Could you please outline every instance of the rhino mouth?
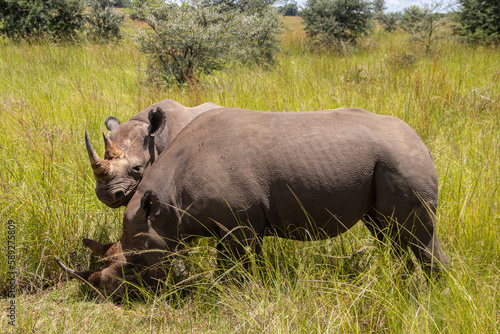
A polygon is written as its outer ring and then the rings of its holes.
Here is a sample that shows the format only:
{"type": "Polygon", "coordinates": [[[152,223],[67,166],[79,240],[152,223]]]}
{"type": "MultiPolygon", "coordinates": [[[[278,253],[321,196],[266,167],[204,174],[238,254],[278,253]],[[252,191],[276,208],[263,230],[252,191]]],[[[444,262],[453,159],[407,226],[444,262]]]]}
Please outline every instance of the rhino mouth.
{"type": "Polygon", "coordinates": [[[134,189],[130,189],[124,192],[122,192],[122,195],[118,194],[116,199],[113,200],[108,202],[105,202],[105,204],[112,208],[118,208],[127,204],[133,196],[135,192],[136,187],[132,188],[134,189]]]}
{"type": "Polygon", "coordinates": [[[133,196],[134,195],[139,183],[138,181],[134,182],[130,182],[124,186],[122,185],[115,186],[111,186],[107,184],[98,183],[95,189],[95,192],[99,200],[108,206],[112,208],[117,208],[121,206],[126,206],[133,196]]]}

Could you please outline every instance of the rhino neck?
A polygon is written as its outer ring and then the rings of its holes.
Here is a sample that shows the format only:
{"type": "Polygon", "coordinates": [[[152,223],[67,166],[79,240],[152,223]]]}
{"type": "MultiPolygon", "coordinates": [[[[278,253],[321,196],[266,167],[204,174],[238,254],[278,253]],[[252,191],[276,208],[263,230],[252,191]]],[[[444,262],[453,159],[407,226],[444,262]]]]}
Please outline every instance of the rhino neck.
{"type": "Polygon", "coordinates": [[[154,141],[155,141],[154,145],[160,154],[168,145],[170,145],[177,135],[184,129],[186,125],[194,119],[198,115],[183,111],[176,111],[175,112],[169,111],[164,112],[165,116],[166,125],[161,133],[155,136],[154,141]]]}
{"type": "Polygon", "coordinates": [[[173,100],[163,100],[146,108],[129,120],[149,124],[148,114],[151,110],[157,108],[161,108],[165,116],[166,125],[161,133],[154,136],[154,146],[156,155],[160,154],[164,150],[165,150],[184,127],[195,118],[204,112],[221,107],[211,102],[208,102],[195,107],[186,107],[173,100]]]}

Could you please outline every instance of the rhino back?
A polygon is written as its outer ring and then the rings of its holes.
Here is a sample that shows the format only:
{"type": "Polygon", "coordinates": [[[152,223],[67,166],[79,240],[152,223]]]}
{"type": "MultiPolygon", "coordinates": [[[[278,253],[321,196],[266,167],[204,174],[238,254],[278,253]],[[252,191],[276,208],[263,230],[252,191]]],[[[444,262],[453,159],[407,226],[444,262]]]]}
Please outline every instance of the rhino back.
{"type": "Polygon", "coordinates": [[[381,165],[390,178],[402,176],[397,186],[411,190],[419,184],[407,184],[406,176],[418,176],[415,180],[432,178],[435,173],[426,148],[416,133],[403,122],[395,118],[373,114],[359,109],[351,109],[314,112],[277,113],[232,109],[205,113],[192,122],[176,138],[168,150],[161,156],[148,175],[148,182],[144,187],[150,187],[166,201],[182,209],[190,208],[196,212],[196,218],[206,224],[215,220],[230,228],[237,225],[239,220],[251,220],[252,215],[265,216],[266,224],[276,230],[284,233],[292,227],[307,227],[311,220],[329,235],[335,235],[344,231],[357,222],[373,206],[376,169],[381,165]],[[415,166],[421,171],[404,171],[415,166]],[[426,163],[418,163],[421,158],[426,163]]]}

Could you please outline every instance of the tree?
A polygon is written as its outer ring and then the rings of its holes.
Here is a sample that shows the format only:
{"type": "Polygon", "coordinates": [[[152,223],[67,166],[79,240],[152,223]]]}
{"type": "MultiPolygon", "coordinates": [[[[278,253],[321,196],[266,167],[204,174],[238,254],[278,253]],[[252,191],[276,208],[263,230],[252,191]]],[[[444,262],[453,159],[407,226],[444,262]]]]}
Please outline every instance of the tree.
{"type": "Polygon", "coordinates": [[[439,12],[444,9],[442,3],[438,2],[431,2],[433,3],[423,5],[423,7],[411,6],[404,9],[404,11],[401,22],[401,28],[410,34],[414,40],[421,44],[425,47],[426,53],[428,53],[432,44],[437,40],[441,38],[440,32],[442,27],[446,22],[443,15],[439,12]]]}
{"type": "MultiPolygon", "coordinates": [[[[244,62],[272,63],[278,46],[278,35],[281,31],[281,20],[276,10],[269,6],[256,13],[243,12],[240,8],[229,7],[224,4],[215,5],[195,0],[181,4],[150,0],[134,1],[131,17],[146,23],[151,29],[142,29],[136,38],[141,50],[149,56],[148,75],[155,83],[176,84],[184,84],[198,81],[200,75],[207,74],[225,67],[230,61],[237,60],[244,62]]],[[[247,8],[256,8],[251,5],[247,8]]]]}
{"type": "Polygon", "coordinates": [[[78,32],[82,31],[84,27],[84,20],[83,16],[84,6],[82,0],[33,0],[29,1],[21,0],[3,0],[0,4],[0,33],[17,40],[22,39],[35,40],[45,36],[58,40],[74,40],[77,36],[78,32]]]}
{"type": "Polygon", "coordinates": [[[132,2],[132,0],[116,0],[115,7],[120,8],[125,8],[130,6],[132,2]]]}
{"type": "Polygon", "coordinates": [[[285,16],[297,16],[299,9],[296,1],[292,0],[288,1],[286,1],[283,5],[278,7],[278,12],[285,16]]]}
{"type": "Polygon", "coordinates": [[[213,6],[218,8],[222,11],[231,11],[235,10],[239,12],[251,14],[255,14],[265,10],[270,6],[276,3],[279,0],[201,0],[201,4],[205,6],[213,6]]]}
{"type": "Polygon", "coordinates": [[[390,32],[395,30],[398,28],[397,21],[400,20],[400,14],[392,12],[388,13],[382,13],[378,18],[380,22],[384,25],[384,30],[390,32]]]}
{"type": "Polygon", "coordinates": [[[303,18],[307,35],[319,45],[329,48],[338,47],[338,44],[343,42],[356,43],[357,39],[363,35],[367,34],[371,29],[370,20],[371,16],[370,7],[370,2],[362,0],[308,0],[303,11],[303,18]]]}
{"type": "Polygon", "coordinates": [[[88,24],[88,33],[90,38],[98,42],[107,42],[113,40],[117,40],[121,38],[121,33],[120,29],[124,20],[124,15],[118,12],[113,8],[117,2],[113,0],[89,0],[89,10],[85,17],[88,24]]]}
{"type": "Polygon", "coordinates": [[[457,30],[459,35],[463,37],[466,41],[474,43],[500,43],[500,1],[496,0],[458,0],[459,6],[458,10],[455,14],[454,20],[458,25],[457,30]]]}
{"type": "Polygon", "coordinates": [[[387,8],[385,4],[385,0],[374,0],[372,3],[372,9],[375,15],[378,16],[383,14],[383,13],[387,8]]]}
{"type": "Polygon", "coordinates": [[[389,13],[384,13],[385,10],[387,10],[387,6],[385,4],[385,0],[374,0],[372,3],[372,9],[374,16],[374,18],[378,20],[384,26],[384,30],[390,32],[397,29],[397,21],[399,18],[399,14],[393,12],[389,13]]]}

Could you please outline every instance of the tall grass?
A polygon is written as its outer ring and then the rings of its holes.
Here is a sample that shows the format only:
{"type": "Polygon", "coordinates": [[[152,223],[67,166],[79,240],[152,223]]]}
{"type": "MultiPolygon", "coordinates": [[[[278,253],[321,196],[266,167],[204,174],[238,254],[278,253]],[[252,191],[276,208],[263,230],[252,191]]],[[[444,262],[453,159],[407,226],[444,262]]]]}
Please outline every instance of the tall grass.
{"type": "MultiPolygon", "coordinates": [[[[6,250],[7,220],[16,221],[18,303],[17,328],[21,331],[88,333],[93,332],[288,332],[326,332],[485,333],[500,332],[500,247],[497,241],[500,231],[499,187],[500,181],[500,52],[497,48],[473,47],[455,43],[453,39],[442,40],[428,56],[399,31],[389,34],[378,31],[361,42],[358,48],[339,53],[316,53],[309,50],[298,20],[291,19],[283,39],[284,51],[278,57],[278,67],[268,70],[236,66],[206,78],[196,87],[167,90],[149,85],[140,72],[144,57],[128,42],[115,45],[26,45],[0,40],[0,219],[2,230],[1,247],[6,250]],[[117,240],[121,233],[122,210],[112,210],[100,203],[93,192],[94,182],[84,145],[83,131],[88,130],[99,153],[103,146],[97,143],[104,119],[111,114],[124,121],[145,107],[167,97],[191,106],[209,101],[222,105],[264,110],[290,111],[356,107],[402,118],[421,135],[433,154],[440,181],[440,203],[438,209],[438,234],[454,268],[439,283],[425,282],[419,269],[407,279],[400,279],[400,268],[386,247],[379,247],[361,224],[339,238],[318,242],[294,242],[269,237],[265,242],[265,266],[256,273],[243,273],[244,281],[215,273],[212,242],[204,240],[191,246],[189,261],[193,276],[182,285],[166,285],[162,294],[147,294],[144,300],[127,300],[120,304],[94,299],[93,294],[81,289],[78,282],[67,282],[51,258],[55,254],[77,270],[98,265],[80,241],[84,236],[106,242],[117,240]]],[[[7,259],[3,252],[0,258],[0,292],[7,293],[7,259]]],[[[7,323],[6,314],[0,313],[0,326],[7,323]]],[[[0,306],[8,305],[9,299],[1,299],[0,306]]]]}

